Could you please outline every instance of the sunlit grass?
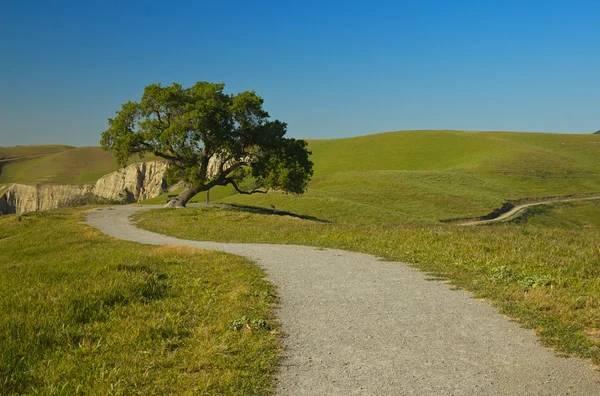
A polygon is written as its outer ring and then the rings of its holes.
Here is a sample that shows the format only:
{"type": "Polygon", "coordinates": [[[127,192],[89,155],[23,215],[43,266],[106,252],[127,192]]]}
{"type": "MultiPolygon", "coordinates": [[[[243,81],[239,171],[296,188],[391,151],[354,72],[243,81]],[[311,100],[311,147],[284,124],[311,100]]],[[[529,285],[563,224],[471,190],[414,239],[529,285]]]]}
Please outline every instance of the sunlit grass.
{"type": "MultiPolygon", "coordinates": [[[[0,177],[0,183],[20,183],[65,184],[83,183],[94,182],[104,175],[119,169],[113,154],[105,151],[100,147],[64,147],[56,152],[49,150],[40,150],[49,146],[38,146],[41,153],[30,158],[21,159],[13,162],[4,163],[1,168],[0,177]]],[[[138,157],[133,157],[131,163],[144,161],[138,157]]],[[[150,155],[144,158],[149,161],[156,158],[150,155]]]]}
{"type": "Polygon", "coordinates": [[[349,223],[373,223],[406,221],[435,222],[444,219],[482,216],[509,200],[584,193],[600,192],[600,171],[597,166],[600,155],[600,136],[532,133],[433,131],[404,131],[342,139],[308,141],[315,167],[315,176],[309,184],[307,193],[300,197],[276,193],[248,196],[236,195],[222,198],[222,202],[268,207],[272,205],[279,209],[349,223]]]}
{"type": "Polygon", "coordinates": [[[0,217],[0,394],[215,394],[268,394],[273,384],[273,373],[278,360],[278,324],[273,315],[275,300],[273,287],[264,280],[264,274],[248,260],[225,254],[174,247],[153,247],[115,240],[79,223],[82,219],[80,210],[61,210],[0,217]]]}
{"type": "Polygon", "coordinates": [[[137,214],[139,227],[187,239],[235,242],[285,243],[342,249],[373,254],[386,259],[406,262],[428,273],[448,279],[457,287],[472,291],[475,296],[488,299],[504,313],[525,325],[536,329],[544,342],[558,350],[593,360],[596,364],[600,364],[600,339],[593,337],[600,328],[600,232],[597,228],[544,227],[511,223],[491,226],[466,227],[444,224],[409,223],[379,224],[322,223],[290,217],[259,214],[212,208],[172,210],[166,209],[137,214]]]}

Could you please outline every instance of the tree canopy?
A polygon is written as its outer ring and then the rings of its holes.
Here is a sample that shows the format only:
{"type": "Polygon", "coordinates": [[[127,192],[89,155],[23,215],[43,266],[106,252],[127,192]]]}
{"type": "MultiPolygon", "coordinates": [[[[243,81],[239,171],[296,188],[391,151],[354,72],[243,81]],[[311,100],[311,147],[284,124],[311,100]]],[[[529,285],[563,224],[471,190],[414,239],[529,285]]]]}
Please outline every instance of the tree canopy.
{"type": "Polygon", "coordinates": [[[216,186],[232,185],[241,194],[264,193],[271,189],[297,194],[303,194],[314,171],[305,140],[284,137],[288,125],[278,120],[270,120],[270,116],[263,108],[263,99],[252,90],[234,94],[224,93],[225,83],[198,82],[190,88],[185,88],[174,82],[170,87],[153,84],[146,86],[140,102],[125,102],[114,118],[108,120],[109,128],[102,133],[101,144],[103,148],[113,152],[120,164],[124,165],[131,156],[151,153],[168,161],[168,177],[171,182],[184,181],[189,187],[170,203],[174,206],[185,206],[188,200],[198,193],[216,186]]]}

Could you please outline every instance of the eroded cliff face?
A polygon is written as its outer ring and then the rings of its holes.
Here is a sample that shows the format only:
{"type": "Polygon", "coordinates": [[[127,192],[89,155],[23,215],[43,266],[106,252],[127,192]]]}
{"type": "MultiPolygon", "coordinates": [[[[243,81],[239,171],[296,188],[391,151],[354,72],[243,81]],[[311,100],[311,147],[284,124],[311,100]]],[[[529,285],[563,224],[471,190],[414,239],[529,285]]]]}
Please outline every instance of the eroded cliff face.
{"type": "Polygon", "coordinates": [[[92,195],[94,184],[69,185],[36,185],[14,184],[0,198],[0,210],[3,214],[14,213],[21,213],[33,211],[53,209],[61,207],[72,206],[86,202],[92,195]]]}
{"type": "Polygon", "coordinates": [[[124,202],[131,203],[155,197],[166,191],[167,187],[164,178],[167,166],[166,162],[158,161],[153,161],[142,163],[130,165],[122,169],[104,176],[97,181],[94,190],[94,194],[99,197],[111,200],[126,201],[124,202]]]}
{"type": "Polygon", "coordinates": [[[84,204],[92,201],[98,197],[108,200],[131,203],[136,201],[155,197],[163,193],[167,187],[164,179],[167,163],[158,161],[130,165],[120,170],[104,176],[95,183],[89,184],[55,185],[37,185],[15,184],[0,192],[0,214],[21,213],[33,211],[53,209],[84,204]]]}

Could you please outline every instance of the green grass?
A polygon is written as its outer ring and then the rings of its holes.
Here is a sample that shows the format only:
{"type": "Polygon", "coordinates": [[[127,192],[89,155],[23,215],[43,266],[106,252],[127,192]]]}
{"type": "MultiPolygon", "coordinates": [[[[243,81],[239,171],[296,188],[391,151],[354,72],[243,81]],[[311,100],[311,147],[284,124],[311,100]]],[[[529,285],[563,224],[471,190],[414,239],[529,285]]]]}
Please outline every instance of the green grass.
{"type": "Polygon", "coordinates": [[[35,145],[33,146],[20,146],[4,147],[0,147],[0,160],[4,160],[17,158],[24,157],[31,157],[52,154],[57,153],[68,150],[73,148],[72,146],[62,145],[35,145]]]}
{"type": "MultiPolygon", "coordinates": [[[[496,132],[432,131],[400,131],[344,139],[308,140],[315,167],[315,174],[306,194],[300,197],[278,193],[260,194],[249,196],[235,194],[231,188],[214,188],[211,192],[211,201],[268,207],[273,204],[278,209],[350,223],[413,221],[433,223],[443,219],[482,216],[509,200],[560,195],[600,192],[600,170],[597,165],[600,154],[600,135],[496,132]]],[[[91,182],[116,169],[113,156],[97,147],[70,149],[62,152],[5,165],[0,176],[0,183],[22,182],[31,183],[72,183],[91,182]]],[[[147,202],[160,204],[166,202],[166,195],[147,202]]],[[[206,194],[200,193],[192,202],[204,202],[206,194]]]]}
{"type": "MultiPolygon", "coordinates": [[[[443,219],[484,215],[508,200],[570,194],[600,192],[600,171],[596,165],[600,154],[600,136],[538,133],[441,131],[402,131],[342,139],[310,140],[309,145],[315,165],[315,174],[307,193],[300,197],[278,193],[245,196],[237,194],[230,188],[213,188],[211,201],[268,207],[272,204],[279,209],[307,215],[354,223],[413,221],[433,223],[443,219]]],[[[57,153],[6,164],[0,175],[0,183],[22,182],[27,183],[72,183],[93,182],[103,175],[116,169],[113,156],[97,147],[71,149],[57,153]]],[[[145,203],[165,203],[166,195],[145,203]]],[[[200,193],[192,202],[205,201],[205,193],[200,193]]]]}
{"type": "Polygon", "coordinates": [[[80,223],[82,211],[71,209],[0,217],[0,390],[0,394],[114,394],[214,394],[268,394],[273,385],[273,372],[279,359],[278,324],[273,315],[275,300],[273,287],[265,281],[263,273],[247,260],[226,254],[173,247],[153,247],[111,239],[80,223]]]}
{"type": "Polygon", "coordinates": [[[549,228],[584,229],[592,229],[596,230],[600,229],[600,200],[592,201],[566,202],[547,205],[540,205],[527,208],[523,214],[511,221],[520,224],[526,223],[532,225],[549,228]]]}
{"type": "Polygon", "coordinates": [[[267,207],[272,204],[279,209],[351,223],[395,222],[402,221],[436,222],[442,219],[485,215],[508,200],[580,193],[600,192],[600,170],[597,165],[600,154],[600,136],[533,133],[433,131],[405,131],[342,139],[308,141],[315,165],[315,174],[307,193],[300,197],[276,193],[249,196],[235,195],[222,199],[223,202],[267,207]]]}
{"type": "MultiPolygon", "coordinates": [[[[487,226],[467,227],[445,224],[412,223],[376,224],[323,223],[283,216],[259,214],[212,208],[190,209],[168,209],[146,212],[136,216],[140,227],[186,239],[237,242],[285,243],[342,249],[373,254],[386,259],[407,262],[419,269],[436,276],[448,279],[457,287],[471,291],[477,297],[488,299],[505,314],[536,330],[545,344],[563,352],[590,359],[596,364],[600,364],[600,254],[599,246],[600,230],[596,228],[571,228],[509,223],[487,226]]],[[[586,211],[587,203],[577,210],[586,211]]],[[[595,218],[600,217],[595,205],[595,218]]]]}
{"type": "MultiPolygon", "coordinates": [[[[0,183],[70,184],[95,182],[104,175],[113,172],[119,168],[112,153],[106,152],[100,147],[79,147],[70,148],[53,153],[49,152],[38,156],[5,162],[0,170],[0,183]]],[[[131,159],[131,163],[142,161],[138,156],[131,159]]],[[[156,158],[148,155],[145,159],[150,160],[156,158]]]]}

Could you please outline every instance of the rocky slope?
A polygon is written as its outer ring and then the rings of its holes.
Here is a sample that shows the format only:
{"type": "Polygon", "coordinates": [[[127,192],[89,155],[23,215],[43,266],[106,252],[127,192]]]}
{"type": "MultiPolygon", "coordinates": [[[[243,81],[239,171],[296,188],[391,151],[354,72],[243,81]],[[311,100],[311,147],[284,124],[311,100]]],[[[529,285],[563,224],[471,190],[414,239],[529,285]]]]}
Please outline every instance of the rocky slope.
{"type": "Polygon", "coordinates": [[[155,197],[163,193],[167,187],[164,177],[166,171],[167,163],[159,161],[152,161],[143,163],[133,164],[122,169],[104,176],[94,184],[52,185],[39,184],[35,185],[15,184],[2,190],[0,197],[0,214],[19,213],[52,209],[91,202],[99,198],[107,200],[130,203],[155,197]]]}

